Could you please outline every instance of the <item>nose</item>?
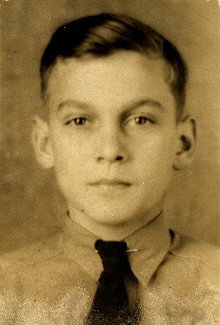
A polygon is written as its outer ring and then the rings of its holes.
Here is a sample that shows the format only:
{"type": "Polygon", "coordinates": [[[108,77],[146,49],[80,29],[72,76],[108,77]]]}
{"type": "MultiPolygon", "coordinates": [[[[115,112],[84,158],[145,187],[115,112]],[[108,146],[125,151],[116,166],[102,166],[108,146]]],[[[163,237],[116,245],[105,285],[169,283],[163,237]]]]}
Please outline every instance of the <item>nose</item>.
{"type": "Polygon", "coordinates": [[[106,162],[110,163],[117,162],[123,162],[127,161],[129,156],[128,153],[128,149],[125,142],[125,136],[122,131],[118,128],[112,128],[105,128],[100,132],[98,136],[97,143],[96,160],[99,162],[106,162]]]}

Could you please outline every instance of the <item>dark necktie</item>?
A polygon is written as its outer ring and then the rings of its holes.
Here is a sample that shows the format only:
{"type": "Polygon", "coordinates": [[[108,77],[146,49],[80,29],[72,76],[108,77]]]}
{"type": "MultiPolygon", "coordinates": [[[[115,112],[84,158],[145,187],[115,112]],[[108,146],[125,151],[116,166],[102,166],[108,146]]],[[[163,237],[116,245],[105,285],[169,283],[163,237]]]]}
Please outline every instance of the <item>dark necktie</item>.
{"type": "Polygon", "coordinates": [[[108,325],[139,324],[140,318],[139,293],[139,284],[137,279],[131,270],[127,255],[127,246],[126,242],[114,242],[116,241],[107,242],[100,240],[96,240],[95,247],[101,258],[104,270],[99,279],[98,285],[90,311],[86,321],[86,325],[108,325]]]}

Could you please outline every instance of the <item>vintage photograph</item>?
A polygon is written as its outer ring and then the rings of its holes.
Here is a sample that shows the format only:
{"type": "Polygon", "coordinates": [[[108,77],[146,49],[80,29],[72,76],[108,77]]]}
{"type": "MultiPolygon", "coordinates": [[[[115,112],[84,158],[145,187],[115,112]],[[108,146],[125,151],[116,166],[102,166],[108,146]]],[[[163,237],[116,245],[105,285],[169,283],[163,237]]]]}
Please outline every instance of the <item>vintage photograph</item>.
{"type": "Polygon", "coordinates": [[[0,132],[0,325],[215,325],[220,324],[220,240],[220,130],[220,3],[216,0],[22,0],[0,0],[1,24],[0,132]]]}

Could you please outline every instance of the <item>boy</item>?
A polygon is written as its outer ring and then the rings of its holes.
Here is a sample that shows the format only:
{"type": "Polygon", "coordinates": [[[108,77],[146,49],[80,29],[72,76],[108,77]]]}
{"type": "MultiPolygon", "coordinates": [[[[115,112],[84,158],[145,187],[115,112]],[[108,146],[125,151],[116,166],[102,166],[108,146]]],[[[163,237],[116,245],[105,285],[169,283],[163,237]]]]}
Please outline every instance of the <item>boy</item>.
{"type": "Polygon", "coordinates": [[[184,113],[186,77],[186,65],[173,45],[148,26],[131,18],[121,15],[102,14],[83,18],[60,27],[54,34],[43,55],[40,69],[42,86],[43,110],[40,117],[35,118],[33,138],[37,159],[44,168],[54,168],[59,186],[67,201],[68,215],[63,233],[47,241],[2,257],[1,314],[2,324],[213,324],[217,324],[217,251],[206,244],[196,243],[169,230],[165,222],[162,210],[166,193],[173,171],[186,167],[193,158],[195,143],[195,121],[184,113]]]}

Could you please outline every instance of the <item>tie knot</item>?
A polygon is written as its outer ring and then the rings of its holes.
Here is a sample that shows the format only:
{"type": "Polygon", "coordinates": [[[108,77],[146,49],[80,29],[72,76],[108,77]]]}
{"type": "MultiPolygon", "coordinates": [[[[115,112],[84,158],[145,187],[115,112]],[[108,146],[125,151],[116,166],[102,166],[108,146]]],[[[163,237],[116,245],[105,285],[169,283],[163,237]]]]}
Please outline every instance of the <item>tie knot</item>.
{"type": "Polygon", "coordinates": [[[125,272],[126,269],[129,268],[129,264],[126,251],[127,251],[127,246],[126,242],[109,241],[97,240],[95,244],[95,248],[96,248],[101,259],[103,264],[104,270],[110,273],[119,272],[125,272]]]}

